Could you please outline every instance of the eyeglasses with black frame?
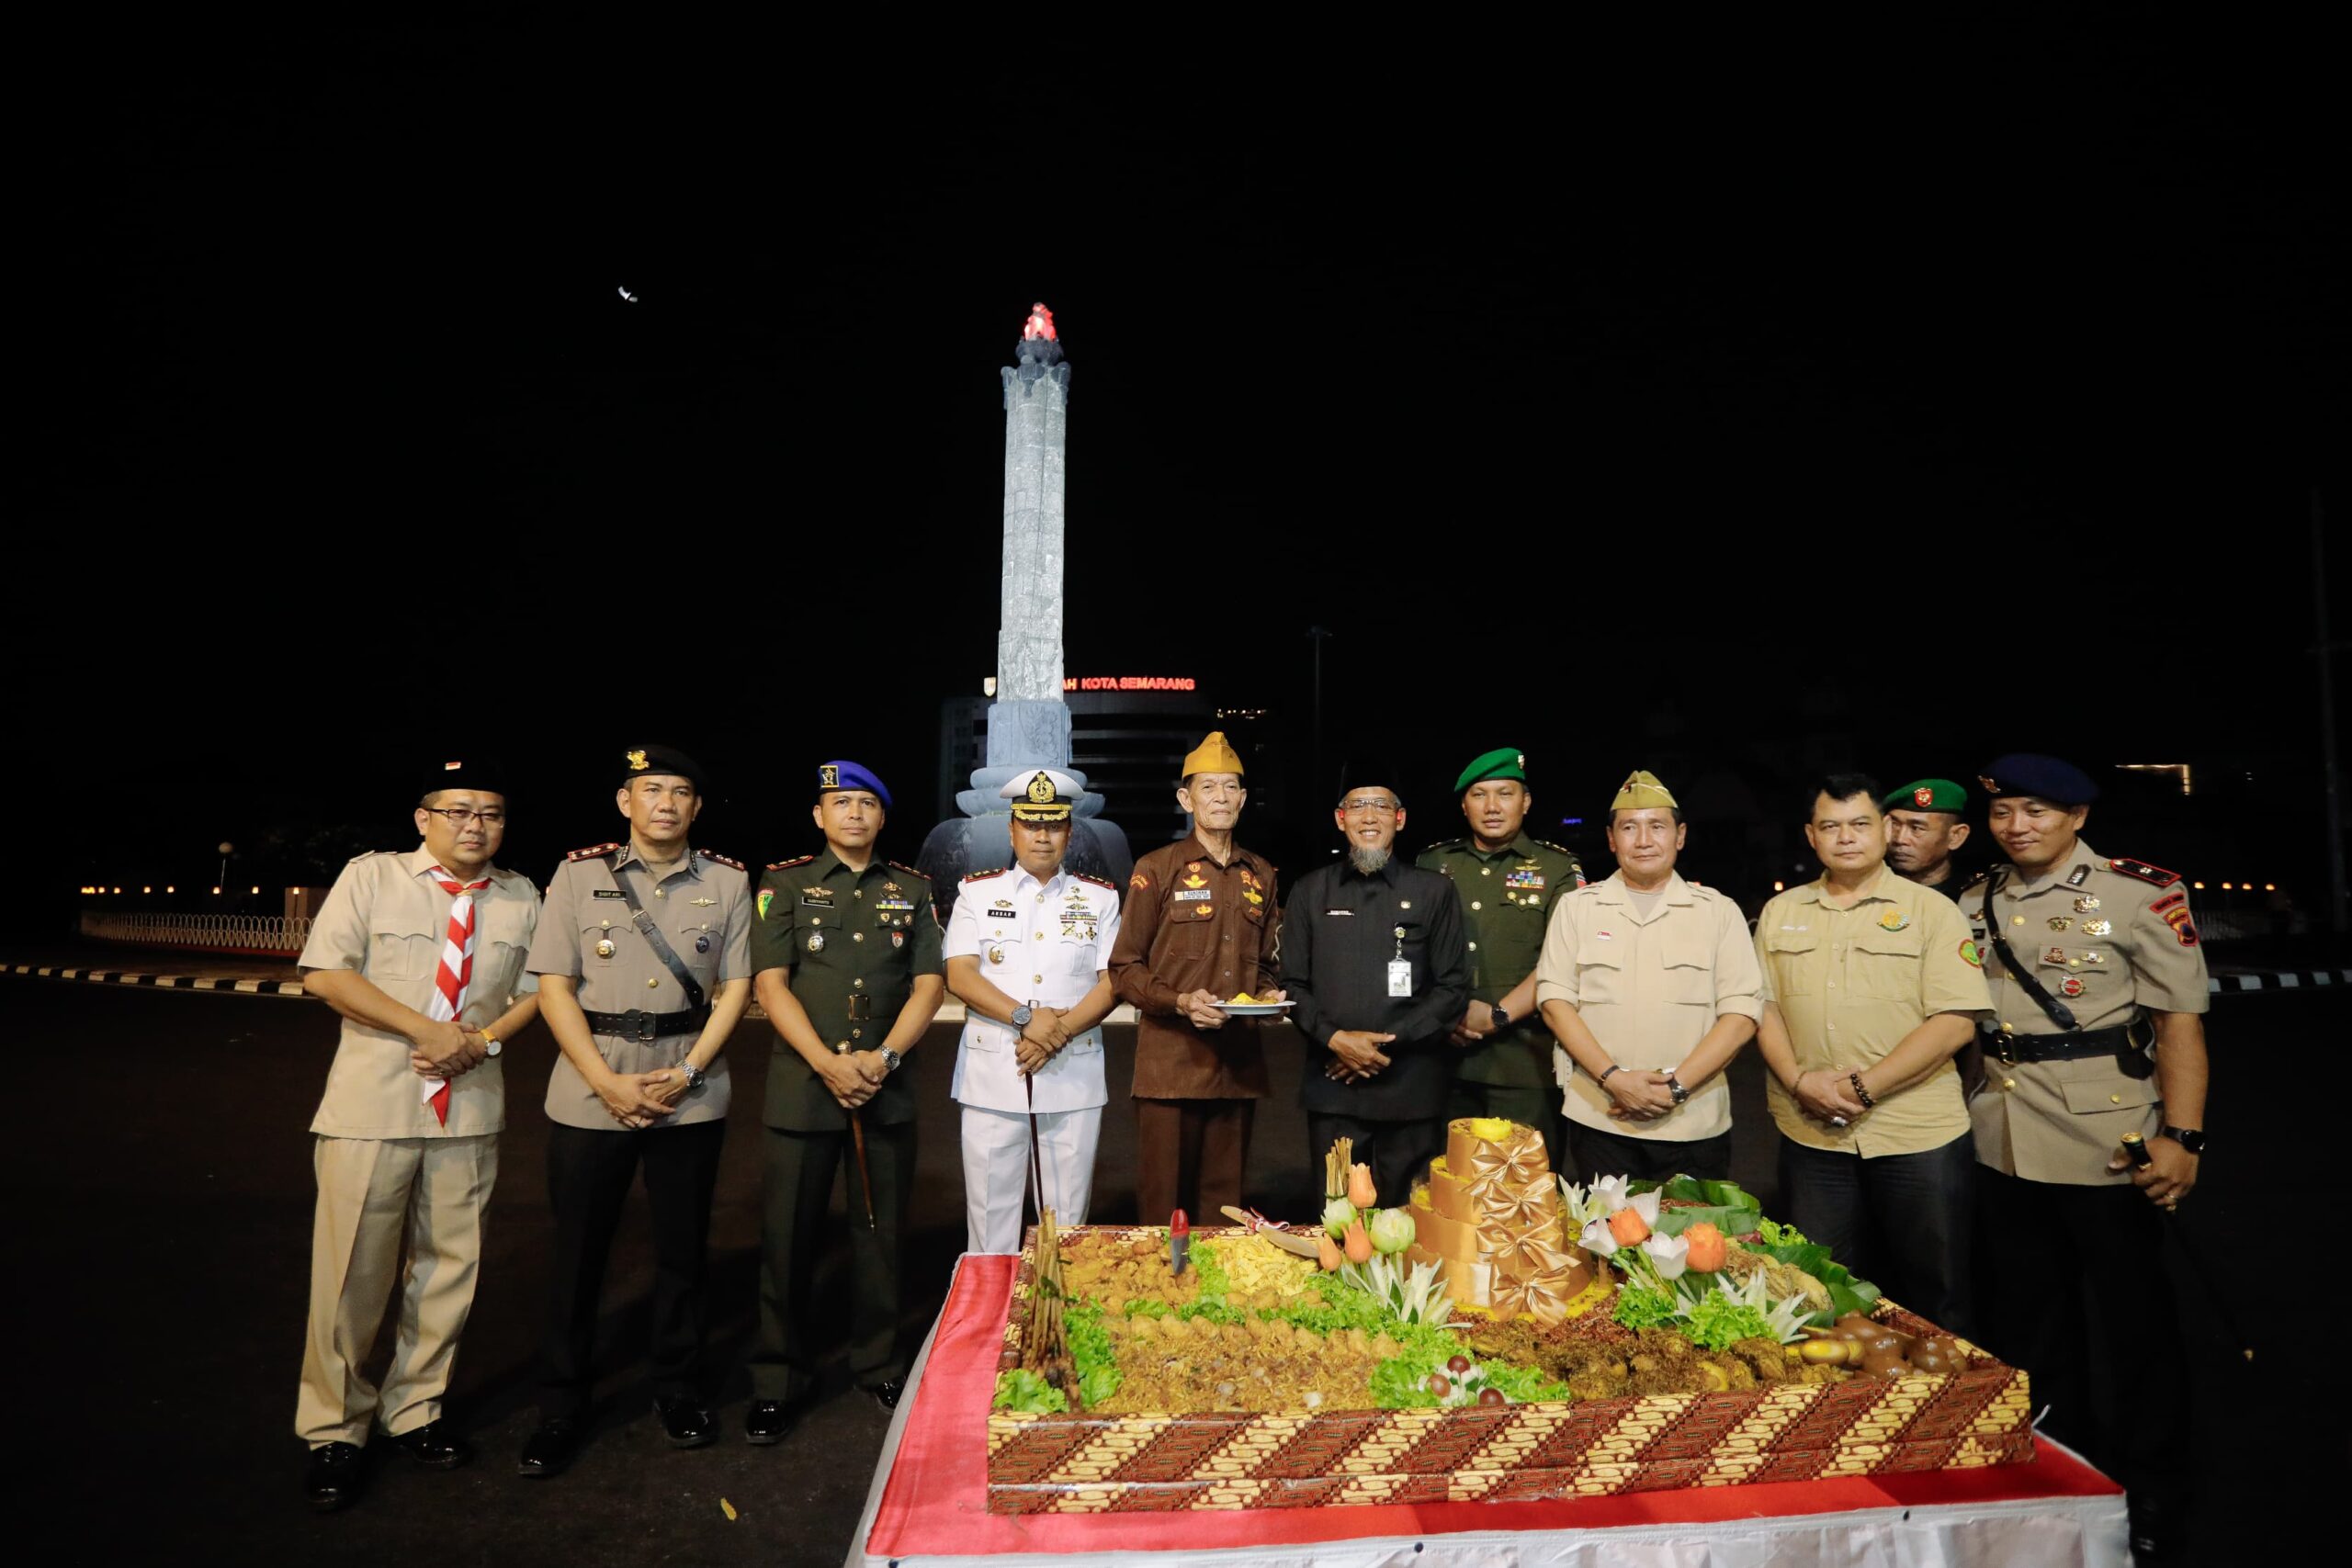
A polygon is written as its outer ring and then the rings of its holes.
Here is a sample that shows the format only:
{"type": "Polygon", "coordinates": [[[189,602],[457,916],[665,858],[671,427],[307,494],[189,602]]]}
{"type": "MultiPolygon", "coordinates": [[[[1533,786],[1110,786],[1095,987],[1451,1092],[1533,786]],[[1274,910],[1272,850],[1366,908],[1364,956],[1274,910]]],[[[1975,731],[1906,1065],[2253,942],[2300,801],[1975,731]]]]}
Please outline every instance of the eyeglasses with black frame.
{"type": "Polygon", "coordinates": [[[475,809],[457,807],[421,807],[418,808],[443,817],[454,826],[461,828],[477,819],[486,826],[503,826],[506,820],[506,811],[503,808],[475,809]]]}

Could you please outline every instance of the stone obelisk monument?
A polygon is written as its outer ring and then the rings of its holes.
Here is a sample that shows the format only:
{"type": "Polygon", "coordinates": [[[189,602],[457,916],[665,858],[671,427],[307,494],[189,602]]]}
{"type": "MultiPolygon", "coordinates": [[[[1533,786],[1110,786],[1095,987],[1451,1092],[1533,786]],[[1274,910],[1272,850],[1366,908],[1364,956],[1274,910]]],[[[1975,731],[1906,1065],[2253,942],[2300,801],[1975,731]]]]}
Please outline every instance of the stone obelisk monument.
{"type": "MultiPolygon", "coordinates": [[[[1016,349],[1016,365],[1001,369],[1005,429],[1001,569],[995,699],[988,714],[986,763],[956,799],[964,818],[941,823],[927,836],[919,862],[944,908],[964,874],[1011,864],[1010,817],[996,790],[1017,773],[1039,766],[1054,767],[1087,782],[1070,764],[1071,717],[1062,692],[1067,423],[1070,375],[1050,312],[1041,302],[1034,307],[1016,349]]],[[[1103,797],[1088,792],[1076,809],[1068,867],[1124,884],[1134,861],[1123,829],[1100,817],[1103,797]]]]}

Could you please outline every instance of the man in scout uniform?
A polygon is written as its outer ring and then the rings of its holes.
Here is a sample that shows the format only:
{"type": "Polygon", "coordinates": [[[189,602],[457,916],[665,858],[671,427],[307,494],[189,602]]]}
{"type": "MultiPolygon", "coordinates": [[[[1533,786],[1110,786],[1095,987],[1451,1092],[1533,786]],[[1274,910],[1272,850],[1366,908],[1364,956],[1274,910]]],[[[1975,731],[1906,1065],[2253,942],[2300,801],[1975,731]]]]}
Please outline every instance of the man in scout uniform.
{"type": "Polygon", "coordinates": [[[1448,1117],[1500,1117],[1541,1131],[1555,1169],[1561,1168],[1564,1124],[1555,1101],[1551,1038],[1537,1011],[1535,969],[1551,906],[1586,882],[1577,858],[1564,848],[1532,838],[1524,829],[1532,802],[1522,752],[1505,747],[1479,756],[1463,770],[1454,785],[1470,834],[1423,850],[1416,863],[1453,878],[1463,904],[1472,998],[1449,1037],[1459,1049],[1448,1117]]]}
{"type": "Polygon", "coordinates": [[[1954,857],[1970,838],[1971,828],[1964,818],[1969,802],[1965,787],[1951,780],[1925,777],[1887,794],[1879,804],[1885,816],[1887,841],[1886,863],[1900,875],[1922,886],[1933,887],[1950,898],[1968,881],[1954,857]]]}
{"type": "Polygon", "coordinates": [[[1991,762],[1978,781],[1990,802],[1988,831],[2006,858],[1961,893],[1999,1021],[1984,1038],[1987,1079],[1970,1102],[1980,1181],[1977,1264],[1986,1347],[2031,1372],[2036,1402],[2051,1405],[2046,1428],[2121,1480],[2130,1495],[2135,1544],[2158,1540],[2161,1499],[2180,1497],[2185,1478],[2182,1353],[2175,1303],[2160,1253],[2163,1216],[2195,1190],[2205,1140],[2207,973],[2181,877],[2143,862],[2102,857],[2079,838],[2098,788],[2078,768],[2052,757],[2017,753],[1991,762]],[[2137,1168],[2118,1147],[2125,1133],[2141,1136],[2150,1163],[2137,1168]]]}
{"type": "Polygon", "coordinates": [[[1877,783],[1860,774],[1832,774],[1814,789],[1804,834],[1824,868],[1821,878],[1772,897],[1758,919],[1754,943],[1766,982],[1758,1045],[1771,1076],[1767,1100],[1779,1132],[1781,1201],[1790,1223],[1905,1306],[1964,1337],[1975,1332],[1969,1280],[1975,1157],[1954,1054],[1970,1041],[1990,1004],[1981,971],[1969,958],[1968,927],[1950,899],[1889,871],[1877,783]]]}
{"type": "Polygon", "coordinates": [[[1175,1208],[1210,1216],[1242,1201],[1242,1181],[1256,1103],[1270,1092],[1262,1049],[1255,1020],[1229,1018],[1216,1005],[1246,994],[1260,1001],[1282,1001],[1274,967],[1280,927],[1274,864],[1235,842],[1235,828],[1247,797],[1242,760],[1221,732],[1212,732],[1184,761],[1175,799],[1194,823],[1191,836],[1140,857],[1132,873],[1109,968],[1117,997],[1136,1008],[1138,1020],[1133,1087],[1137,1129],[1137,1203],[1142,1219],[1161,1224],[1175,1208]]]}
{"type": "Polygon", "coordinates": [[[825,852],[769,866],[759,883],[751,944],[755,992],[779,1038],[770,1068],[763,1116],[768,1130],[763,1199],[761,1324],[745,1435],[755,1445],[780,1441],[789,1422],[787,1406],[812,1384],[814,1346],[805,1310],[836,1173],[845,1176],[854,1286],[846,1314],[854,1327],[849,1358],[853,1378],[888,1407],[896,1405],[907,1366],[899,1340],[900,1237],[916,1165],[915,1095],[902,1064],[935,1015],[943,997],[941,936],[927,878],[873,854],[891,798],[879,779],[858,763],[840,760],[820,765],[813,818],[827,840],[825,852]]]}
{"type": "Polygon", "coordinates": [[[1080,784],[1068,773],[1042,767],[1014,776],[999,792],[1010,804],[1014,866],[967,876],[951,912],[943,946],[949,988],[967,1008],[951,1091],[960,1105],[968,1251],[1004,1253],[1019,1250],[1033,1156],[1042,1189],[1038,1201],[1065,1226],[1085,1223],[1106,1088],[1100,1022],[1115,1002],[1106,967],[1121,925],[1117,886],[1063,870],[1080,784]]]}
{"type": "Polygon", "coordinates": [[[472,1300],[503,1116],[502,1043],[537,1014],[537,981],[523,970],[540,908],[528,879],[493,865],[507,824],[504,786],[492,767],[451,761],[431,772],[414,797],[418,849],[363,854],[345,865],[318,912],[300,960],[305,987],[344,1019],[323,1096],[311,1125],[317,1189],[308,1328],[295,1427],[310,1450],[305,1486],[312,1506],[325,1512],[348,1506],[358,1495],[363,1449],[376,1428],[422,1466],[447,1470],[465,1461],[470,1450],[441,1422],[442,1400],[472,1300]],[[379,1387],[361,1371],[393,1296],[400,1297],[391,1361],[379,1387]]]}
{"type": "Polygon", "coordinates": [[[1614,874],[1555,900],[1537,965],[1537,998],[1555,1043],[1555,1074],[1564,1091],[1570,1164],[1581,1180],[1611,1174],[1660,1181],[1680,1172],[1711,1179],[1729,1175],[1730,1097],[1721,1071],[1751,1037],[1762,1010],[1761,976],[1744,918],[1731,898],[1680,878],[1674,868],[1688,834],[1678,803],[1656,775],[1636,770],[1612,799],[1608,841],[1619,865],[1614,874]]]}
{"type": "Polygon", "coordinates": [[[614,1230],[641,1161],[655,1247],[651,1360],[654,1410],[672,1447],[700,1447],[716,1438],[716,1422],[695,1395],[707,1317],[704,1287],[706,1239],[731,1086],[722,1050],[750,1001],[751,888],[741,863],[688,844],[705,798],[705,773],[684,752],[651,745],[624,750],[617,760],[616,805],[630,825],[628,840],[572,852],[552,876],[529,959],[547,1023],[560,1048],[545,1100],[549,1126],[548,1179],[554,1225],[552,1282],[537,1431],[526,1442],[517,1469],[526,1477],[550,1477],[567,1467],[585,1429],[600,1290],[614,1230]]]}
{"type": "Polygon", "coordinates": [[[1406,818],[1393,764],[1355,761],[1343,769],[1333,820],[1348,843],[1345,858],[1306,873],[1294,888],[1282,955],[1283,990],[1297,1003],[1292,1018],[1308,1045],[1300,1097],[1307,1116],[1309,1169],[1317,1169],[1335,1138],[1353,1139],[1357,1159],[1370,1166],[1381,1205],[1407,1203],[1412,1180],[1444,1148],[1451,1081],[1458,1053],[1449,1037],[1468,999],[1468,959],[1460,897],[1453,882],[1439,873],[1400,863],[1392,850],[1406,818]]]}

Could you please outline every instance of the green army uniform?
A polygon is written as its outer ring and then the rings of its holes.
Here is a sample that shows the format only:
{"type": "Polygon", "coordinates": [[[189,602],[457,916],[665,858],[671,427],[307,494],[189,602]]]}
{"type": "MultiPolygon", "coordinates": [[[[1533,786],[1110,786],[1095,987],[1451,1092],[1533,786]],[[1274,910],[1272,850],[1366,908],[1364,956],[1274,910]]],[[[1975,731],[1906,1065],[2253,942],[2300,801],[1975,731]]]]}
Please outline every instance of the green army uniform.
{"type": "MultiPolygon", "coordinates": [[[[1510,845],[1490,854],[1481,852],[1473,837],[1445,840],[1423,850],[1415,863],[1452,878],[1460,898],[1467,940],[1472,999],[1496,1004],[1536,969],[1552,906],[1557,898],[1586,885],[1574,853],[1522,832],[1510,845]]],[[[1552,1058],[1554,1042],[1536,1006],[1460,1054],[1450,1095],[1448,1117],[1502,1117],[1541,1131],[1555,1170],[1560,1168],[1564,1134],[1552,1058]]],[[[1524,777],[1515,765],[1494,771],[1472,765],[1480,777],[1524,777]]],[[[1481,762],[1515,753],[1489,753],[1481,762]]],[[[1476,781],[1465,773],[1463,789],[1476,781]]]]}
{"type": "MultiPolygon", "coordinates": [[[[754,1400],[792,1401],[813,1382],[813,1357],[806,1309],[814,1265],[824,1247],[828,1208],[837,1173],[846,1181],[853,1267],[851,1371],[861,1387],[903,1381],[907,1363],[899,1345],[900,1238],[916,1168],[915,1098],[910,1074],[894,1071],[862,1109],[876,1225],[867,1226],[850,1115],[803,1057],[779,1036],[770,1064],[763,1111],[767,1135],[760,1339],[751,1361],[754,1400]]],[[[789,987],[821,1038],[835,1049],[874,1050],[887,1040],[919,976],[944,975],[941,931],[928,879],[910,868],[877,859],[855,872],[831,851],[768,866],[757,891],[751,944],[752,972],[786,968],[789,987]]]]}

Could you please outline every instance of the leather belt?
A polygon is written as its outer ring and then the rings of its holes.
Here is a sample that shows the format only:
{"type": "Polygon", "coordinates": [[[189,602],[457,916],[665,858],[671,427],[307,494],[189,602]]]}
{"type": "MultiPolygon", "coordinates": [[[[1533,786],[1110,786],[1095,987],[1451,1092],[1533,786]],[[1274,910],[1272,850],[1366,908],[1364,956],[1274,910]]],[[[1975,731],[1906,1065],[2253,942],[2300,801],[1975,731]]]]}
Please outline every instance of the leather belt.
{"type": "Polygon", "coordinates": [[[695,1008],[669,1013],[653,1013],[636,1010],[616,1013],[582,1010],[594,1034],[643,1041],[699,1032],[708,1015],[707,1008],[695,1008]]]}
{"type": "Polygon", "coordinates": [[[1984,1053],[2008,1066],[2101,1056],[2113,1056],[2127,1077],[2144,1077],[2153,1071],[2153,1064],[2148,1062],[2144,1051],[2153,1039],[2153,1028],[2129,1024],[2095,1030],[2046,1033],[2007,1032],[1989,1029],[1979,1032],[1984,1053]]]}

